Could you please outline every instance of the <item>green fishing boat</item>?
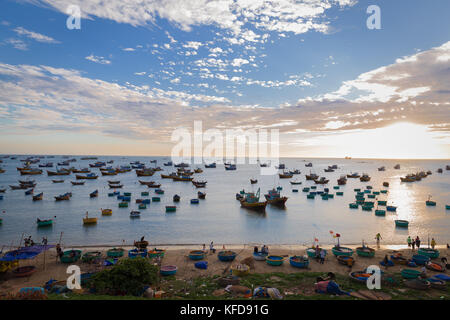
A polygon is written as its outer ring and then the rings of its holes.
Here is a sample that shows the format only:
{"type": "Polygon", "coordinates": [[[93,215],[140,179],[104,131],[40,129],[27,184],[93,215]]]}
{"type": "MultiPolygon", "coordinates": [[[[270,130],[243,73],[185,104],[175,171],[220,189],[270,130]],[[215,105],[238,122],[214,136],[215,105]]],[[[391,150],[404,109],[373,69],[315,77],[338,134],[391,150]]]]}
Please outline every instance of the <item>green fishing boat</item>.
{"type": "Polygon", "coordinates": [[[62,257],[61,255],[60,261],[63,263],[73,263],[79,260],[81,256],[82,251],[80,250],[66,250],[68,251],[64,251],[62,257]]]}
{"type": "Polygon", "coordinates": [[[387,201],[383,200],[378,200],[377,203],[378,205],[385,206],[387,205],[387,201]]]}
{"type": "Polygon", "coordinates": [[[338,190],[341,188],[338,186],[334,186],[333,189],[338,190]]]}
{"type": "Polygon", "coordinates": [[[396,227],[400,227],[407,228],[409,226],[409,222],[405,220],[395,220],[395,223],[396,227]]]}
{"type": "Polygon", "coordinates": [[[380,193],[386,194],[388,191],[389,190],[380,190],[380,193]]]}
{"type": "Polygon", "coordinates": [[[127,208],[128,206],[128,202],[120,202],[118,205],[119,208],[127,208]]]}
{"type": "Polygon", "coordinates": [[[332,248],[333,255],[334,254],[336,257],[341,256],[352,256],[353,254],[353,249],[347,247],[337,246],[336,246],[332,248]]]}
{"type": "Polygon", "coordinates": [[[146,209],[147,208],[146,204],[140,203],[142,204],[139,204],[138,208],[141,209],[146,209]]]}
{"type": "Polygon", "coordinates": [[[111,258],[118,258],[123,256],[125,250],[121,248],[112,248],[107,251],[107,256],[111,258]]]}
{"type": "Polygon", "coordinates": [[[377,209],[376,211],[375,209],[375,215],[378,216],[384,216],[386,215],[386,211],[385,210],[381,210],[377,209]]]}
{"type": "Polygon", "coordinates": [[[123,195],[127,197],[131,196],[132,194],[129,192],[124,192],[124,194],[123,195]]]}
{"type": "Polygon", "coordinates": [[[315,195],[311,194],[308,194],[307,197],[307,199],[315,199],[315,195]]]}
{"type": "Polygon", "coordinates": [[[344,192],[340,191],[335,193],[337,194],[335,195],[339,196],[343,196],[344,194],[344,192]]]}
{"type": "Polygon", "coordinates": [[[37,219],[37,225],[39,228],[42,227],[47,227],[52,226],[53,222],[53,220],[52,219],[44,220],[37,219]]]}
{"type": "Polygon", "coordinates": [[[301,190],[304,192],[309,192],[310,190],[310,188],[306,187],[305,187],[301,190]]]}
{"type": "Polygon", "coordinates": [[[406,279],[415,279],[419,277],[421,273],[421,271],[410,269],[402,269],[401,272],[402,277],[406,279]]]}
{"type": "Polygon", "coordinates": [[[364,204],[363,206],[362,204],[362,210],[367,211],[372,211],[373,207],[373,206],[368,205],[364,204]]]}
{"type": "Polygon", "coordinates": [[[149,196],[149,192],[141,192],[141,196],[149,196]]]}
{"type": "Polygon", "coordinates": [[[349,206],[350,209],[358,209],[359,205],[358,203],[350,203],[349,206]]]}
{"type": "Polygon", "coordinates": [[[362,190],[360,188],[356,188],[355,190],[354,188],[354,192],[359,192],[362,190]]]}
{"type": "Polygon", "coordinates": [[[166,212],[175,212],[177,207],[175,206],[166,206],[166,212]]]}
{"type": "Polygon", "coordinates": [[[368,198],[372,198],[372,199],[376,197],[376,195],[374,194],[368,194],[368,198]]]}
{"type": "Polygon", "coordinates": [[[375,249],[369,248],[371,247],[363,246],[365,247],[360,247],[356,248],[356,252],[358,256],[365,257],[374,257],[375,253],[375,249]]]}
{"type": "Polygon", "coordinates": [[[440,254],[439,250],[430,248],[419,248],[418,250],[418,254],[426,256],[432,259],[434,259],[438,258],[440,254]]]}
{"type": "Polygon", "coordinates": [[[152,197],[152,201],[155,202],[160,202],[161,198],[160,200],[160,197],[152,197]]]}

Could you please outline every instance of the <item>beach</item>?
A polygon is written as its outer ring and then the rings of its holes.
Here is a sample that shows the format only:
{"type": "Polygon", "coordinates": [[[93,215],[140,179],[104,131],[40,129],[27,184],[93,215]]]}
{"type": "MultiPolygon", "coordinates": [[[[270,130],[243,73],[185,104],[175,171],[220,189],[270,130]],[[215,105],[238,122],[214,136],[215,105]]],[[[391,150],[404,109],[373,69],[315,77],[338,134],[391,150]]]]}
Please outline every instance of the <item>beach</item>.
{"type": "MultiPolygon", "coordinates": [[[[388,254],[389,259],[393,252],[401,252],[406,259],[417,253],[417,249],[413,251],[405,246],[397,246],[381,245],[378,250],[374,244],[369,246],[377,250],[374,258],[358,257],[354,252],[355,263],[352,268],[339,264],[336,258],[331,253],[331,246],[324,246],[328,253],[325,259],[325,263],[321,264],[313,259],[310,259],[309,268],[305,269],[293,268],[289,263],[289,256],[306,254],[306,247],[298,245],[269,245],[269,254],[274,255],[286,256],[283,265],[278,267],[271,266],[262,261],[254,261],[252,257],[253,245],[225,245],[226,250],[231,250],[237,253],[236,259],[232,263],[219,261],[216,253],[222,249],[224,245],[218,244],[214,247],[218,250],[215,254],[208,252],[204,260],[208,262],[208,267],[205,271],[194,267],[195,261],[188,259],[188,253],[192,250],[202,250],[201,246],[178,246],[168,245],[164,246],[160,245],[156,248],[167,250],[160,265],[176,265],[178,269],[176,276],[176,280],[187,281],[207,277],[228,275],[230,266],[234,265],[247,258],[252,262],[251,274],[268,274],[276,272],[287,274],[303,272],[325,273],[332,272],[346,277],[350,271],[362,270],[371,265],[379,266],[384,272],[397,273],[406,266],[396,265],[387,269],[380,266],[379,262],[388,254]]],[[[62,264],[56,257],[56,252],[54,248],[29,261],[23,259],[19,266],[33,265],[37,267],[37,272],[30,277],[20,278],[14,278],[9,271],[0,282],[0,290],[1,294],[16,293],[23,287],[41,287],[51,279],[65,281],[69,275],[65,272],[70,264],[62,264]]],[[[91,246],[85,247],[62,248],[65,250],[80,249],[84,253],[88,251],[102,251],[102,257],[106,257],[106,251],[112,247],[100,247],[91,246]]],[[[84,263],[80,261],[74,264],[79,265],[82,273],[101,271],[104,267],[84,263]]],[[[448,257],[448,249],[443,246],[439,246],[440,253],[439,262],[442,257],[448,257]]],[[[427,274],[431,276],[439,273],[427,270],[427,274]]],[[[125,251],[134,248],[130,246],[124,246],[125,251]]],[[[357,246],[346,246],[356,250],[357,246]]],[[[148,249],[155,247],[150,244],[148,249]]]]}

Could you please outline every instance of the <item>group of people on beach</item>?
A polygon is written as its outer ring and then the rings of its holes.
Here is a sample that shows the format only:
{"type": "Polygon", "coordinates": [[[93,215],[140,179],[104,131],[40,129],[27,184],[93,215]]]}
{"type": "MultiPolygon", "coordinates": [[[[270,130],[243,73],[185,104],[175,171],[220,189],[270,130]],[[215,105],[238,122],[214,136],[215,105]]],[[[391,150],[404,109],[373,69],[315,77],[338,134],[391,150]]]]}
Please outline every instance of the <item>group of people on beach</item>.
{"type": "MultiPolygon", "coordinates": [[[[413,251],[414,251],[417,246],[417,249],[419,249],[421,244],[421,240],[420,240],[419,236],[415,236],[417,237],[414,239],[411,238],[411,236],[408,236],[407,241],[408,247],[411,247],[413,251]]],[[[436,242],[434,238],[432,238],[430,244],[432,249],[434,249],[436,245],[436,242]]]]}
{"type": "MultiPolygon", "coordinates": [[[[33,241],[33,240],[31,236],[30,236],[24,239],[24,246],[27,247],[33,246],[37,244],[33,241]]],[[[48,243],[47,237],[43,237],[42,240],[42,245],[47,245],[48,243]]]]}
{"type": "Polygon", "coordinates": [[[260,252],[257,246],[254,247],[254,253],[259,253],[268,255],[269,254],[269,250],[268,246],[264,245],[262,246],[260,252]]]}

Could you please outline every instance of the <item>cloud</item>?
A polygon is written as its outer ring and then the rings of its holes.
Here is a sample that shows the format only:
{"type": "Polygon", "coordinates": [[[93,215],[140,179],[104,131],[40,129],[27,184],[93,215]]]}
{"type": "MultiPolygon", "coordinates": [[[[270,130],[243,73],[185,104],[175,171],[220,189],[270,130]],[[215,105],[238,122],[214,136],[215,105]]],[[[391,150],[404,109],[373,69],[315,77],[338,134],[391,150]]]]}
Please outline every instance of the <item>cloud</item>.
{"type": "Polygon", "coordinates": [[[51,37],[38,33],[31,31],[28,30],[22,27],[18,27],[12,30],[17,33],[19,35],[25,36],[39,42],[46,43],[61,43],[51,37]]]}
{"type": "Polygon", "coordinates": [[[105,57],[99,56],[95,56],[92,54],[90,55],[85,57],[85,59],[86,59],[93,62],[101,64],[111,64],[111,61],[104,58],[105,57]]]}
{"type": "Polygon", "coordinates": [[[250,62],[246,59],[238,58],[234,59],[233,58],[233,62],[232,60],[231,65],[235,67],[239,67],[243,65],[243,64],[247,64],[250,62]]]}
{"type": "Polygon", "coordinates": [[[132,52],[136,50],[137,49],[131,48],[124,48],[122,49],[123,51],[132,52]]]}
{"type": "MultiPolygon", "coordinates": [[[[150,1],[134,0],[128,0],[124,6],[124,0],[27,0],[33,4],[49,5],[63,13],[70,4],[81,7],[84,18],[98,17],[136,26],[144,26],[150,24],[155,24],[158,18],[166,19],[182,30],[191,31],[194,26],[215,26],[222,29],[231,31],[235,35],[239,35],[239,39],[230,37],[230,41],[248,41],[253,42],[262,40],[261,35],[243,27],[248,25],[261,32],[272,31],[283,33],[301,34],[310,31],[326,33],[329,29],[326,11],[335,8],[341,8],[353,6],[357,0],[310,0],[306,1],[288,0],[261,1],[241,0],[225,0],[217,1],[195,0],[184,1],[174,0],[154,0],[150,1]]],[[[170,40],[175,41],[168,33],[170,40]]]]}
{"type": "Polygon", "coordinates": [[[11,45],[16,49],[24,51],[28,50],[28,48],[27,44],[23,41],[19,39],[11,38],[4,40],[4,43],[11,45]]]}

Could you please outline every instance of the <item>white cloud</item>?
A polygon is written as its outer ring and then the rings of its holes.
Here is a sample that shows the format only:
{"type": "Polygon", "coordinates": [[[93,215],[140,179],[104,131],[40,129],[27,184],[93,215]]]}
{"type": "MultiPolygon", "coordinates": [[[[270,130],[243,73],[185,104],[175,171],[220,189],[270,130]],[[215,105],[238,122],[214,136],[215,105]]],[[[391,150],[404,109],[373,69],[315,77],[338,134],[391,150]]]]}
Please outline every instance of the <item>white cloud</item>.
{"type": "Polygon", "coordinates": [[[7,44],[11,45],[16,49],[24,51],[28,50],[28,48],[27,44],[23,41],[19,39],[11,38],[10,38],[3,41],[7,44]]]}
{"type": "Polygon", "coordinates": [[[125,48],[121,50],[124,50],[122,51],[132,52],[136,50],[137,49],[131,48],[125,48]]]}
{"type": "Polygon", "coordinates": [[[246,59],[238,58],[234,59],[233,58],[233,62],[232,60],[231,65],[235,67],[239,67],[245,64],[247,64],[250,62],[246,59]]]}
{"type": "Polygon", "coordinates": [[[61,43],[51,37],[38,33],[31,31],[28,30],[22,27],[18,27],[12,30],[18,34],[18,35],[22,35],[35,40],[36,41],[44,43],[61,43]]]}
{"type": "Polygon", "coordinates": [[[95,56],[92,54],[90,55],[85,57],[85,59],[86,59],[93,62],[101,64],[111,64],[111,61],[101,56],[95,56]]]}

